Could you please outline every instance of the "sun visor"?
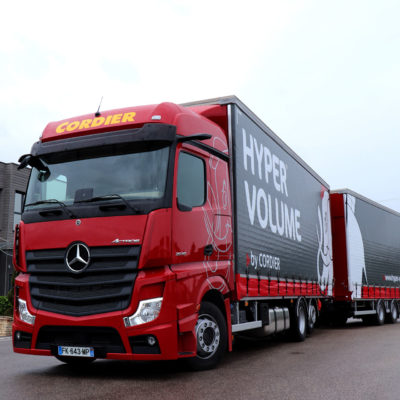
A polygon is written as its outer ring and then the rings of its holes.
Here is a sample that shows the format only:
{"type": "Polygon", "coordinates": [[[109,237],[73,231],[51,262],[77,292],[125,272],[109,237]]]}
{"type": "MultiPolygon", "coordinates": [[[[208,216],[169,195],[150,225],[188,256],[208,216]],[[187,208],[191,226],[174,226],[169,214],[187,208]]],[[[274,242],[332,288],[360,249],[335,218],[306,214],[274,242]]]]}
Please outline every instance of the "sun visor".
{"type": "Polygon", "coordinates": [[[176,137],[176,126],[167,124],[149,124],[142,125],[142,128],[110,132],[93,135],[74,137],[46,142],[38,142],[33,145],[31,152],[32,156],[40,156],[53,153],[65,152],[77,150],[81,150],[96,147],[111,146],[132,143],[138,143],[151,142],[154,144],[166,145],[175,141],[176,137]]]}

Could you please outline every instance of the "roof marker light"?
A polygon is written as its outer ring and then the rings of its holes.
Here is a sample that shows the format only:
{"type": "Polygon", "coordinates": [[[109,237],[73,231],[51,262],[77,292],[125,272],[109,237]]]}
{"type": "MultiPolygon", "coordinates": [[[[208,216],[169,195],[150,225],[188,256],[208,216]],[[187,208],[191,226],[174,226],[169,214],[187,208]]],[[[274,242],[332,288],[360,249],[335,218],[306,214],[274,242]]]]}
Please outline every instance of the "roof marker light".
{"type": "Polygon", "coordinates": [[[154,120],[161,120],[161,115],[153,115],[151,119],[154,120]]]}

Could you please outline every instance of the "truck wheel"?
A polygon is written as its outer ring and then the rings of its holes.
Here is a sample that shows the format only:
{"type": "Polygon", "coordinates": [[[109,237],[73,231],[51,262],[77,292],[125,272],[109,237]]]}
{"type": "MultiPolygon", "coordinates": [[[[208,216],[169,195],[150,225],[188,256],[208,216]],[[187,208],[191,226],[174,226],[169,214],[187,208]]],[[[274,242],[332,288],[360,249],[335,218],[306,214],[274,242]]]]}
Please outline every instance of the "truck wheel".
{"type": "Polygon", "coordinates": [[[307,314],[308,316],[307,309],[307,305],[303,299],[298,299],[295,306],[291,308],[290,313],[291,313],[290,317],[291,321],[291,329],[292,339],[299,342],[304,341],[306,337],[308,321],[307,314]]]}
{"type": "Polygon", "coordinates": [[[317,309],[314,302],[312,301],[311,301],[308,307],[308,315],[307,330],[308,334],[311,334],[313,332],[317,319],[317,309]]]}
{"type": "Polygon", "coordinates": [[[379,300],[376,306],[375,323],[377,325],[383,325],[385,320],[385,309],[384,304],[382,300],[379,300]]]}
{"type": "Polygon", "coordinates": [[[197,343],[197,353],[196,357],[188,358],[187,362],[190,368],[194,370],[204,370],[214,368],[218,363],[227,349],[227,332],[226,321],[220,309],[212,303],[208,302],[203,302],[201,305],[197,322],[195,327],[197,343]]]}
{"type": "Polygon", "coordinates": [[[393,299],[390,304],[390,310],[388,314],[387,315],[386,321],[389,323],[394,323],[397,321],[398,317],[398,310],[396,302],[393,299]]]}

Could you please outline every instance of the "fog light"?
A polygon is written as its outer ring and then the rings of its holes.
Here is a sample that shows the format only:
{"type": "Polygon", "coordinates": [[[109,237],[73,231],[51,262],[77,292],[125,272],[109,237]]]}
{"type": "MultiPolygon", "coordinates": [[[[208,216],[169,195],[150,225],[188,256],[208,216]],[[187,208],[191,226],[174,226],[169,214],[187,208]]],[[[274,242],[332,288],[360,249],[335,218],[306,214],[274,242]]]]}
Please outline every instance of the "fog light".
{"type": "Polygon", "coordinates": [[[124,318],[124,323],[126,327],[134,326],[153,321],[157,318],[160,312],[161,307],[163,298],[159,296],[159,298],[150,299],[142,301],[140,301],[137,311],[131,316],[124,318]]]}
{"type": "Polygon", "coordinates": [[[28,310],[27,306],[26,301],[19,299],[18,300],[18,306],[19,316],[21,320],[31,325],[34,325],[35,321],[35,316],[32,315],[28,310]]]}
{"type": "Polygon", "coordinates": [[[150,346],[154,346],[155,345],[157,341],[156,341],[155,337],[150,335],[149,337],[148,335],[147,341],[150,346]]]}
{"type": "Polygon", "coordinates": [[[15,336],[18,341],[20,341],[22,336],[21,337],[21,332],[19,331],[17,331],[15,336]]]}

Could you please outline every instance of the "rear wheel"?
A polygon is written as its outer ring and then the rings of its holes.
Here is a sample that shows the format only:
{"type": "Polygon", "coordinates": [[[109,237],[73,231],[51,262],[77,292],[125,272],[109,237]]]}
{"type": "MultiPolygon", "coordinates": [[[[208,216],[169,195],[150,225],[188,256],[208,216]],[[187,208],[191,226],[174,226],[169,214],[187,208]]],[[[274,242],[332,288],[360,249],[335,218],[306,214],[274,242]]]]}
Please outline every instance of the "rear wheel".
{"type": "Polygon", "coordinates": [[[192,369],[197,370],[204,370],[214,368],[218,363],[227,349],[227,332],[226,321],[222,312],[214,303],[204,302],[201,305],[197,322],[195,327],[197,343],[197,353],[196,357],[187,359],[187,362],[192,369]]]}
{"type": "Polygon", "coordinates": [[[390,310],[388,315],[387,313],[387,322],[391,323],[395,323],[397,320],[399,316],[398,314],[398,310],[396,302],[393,299],[390,304],[390,310]]]}
{"type": "Polygon", "coordinates": [[[308,320],[307,316],[308,314],[307,309],[307,305],[303,299],[298,299],[295,306],[290,310],[291,316],[291,332],[293,340],[299,342],[304,341],[306,337],[308,320]]]}
{"type": "Polygon", "coordinates": [[[312,301],[311,301],[308,307],[308,317],[307,330],[308,334],[311,334],[314,329],[317,319],[317,309],[314,302],[312,301]]]}
{"type": "Polygon", "coordinates": [[[385,320],[385,309],[384,304],[382,300],[379,300],[376,306],[375,323],[377,325],[383,325],[385,320]]]}

